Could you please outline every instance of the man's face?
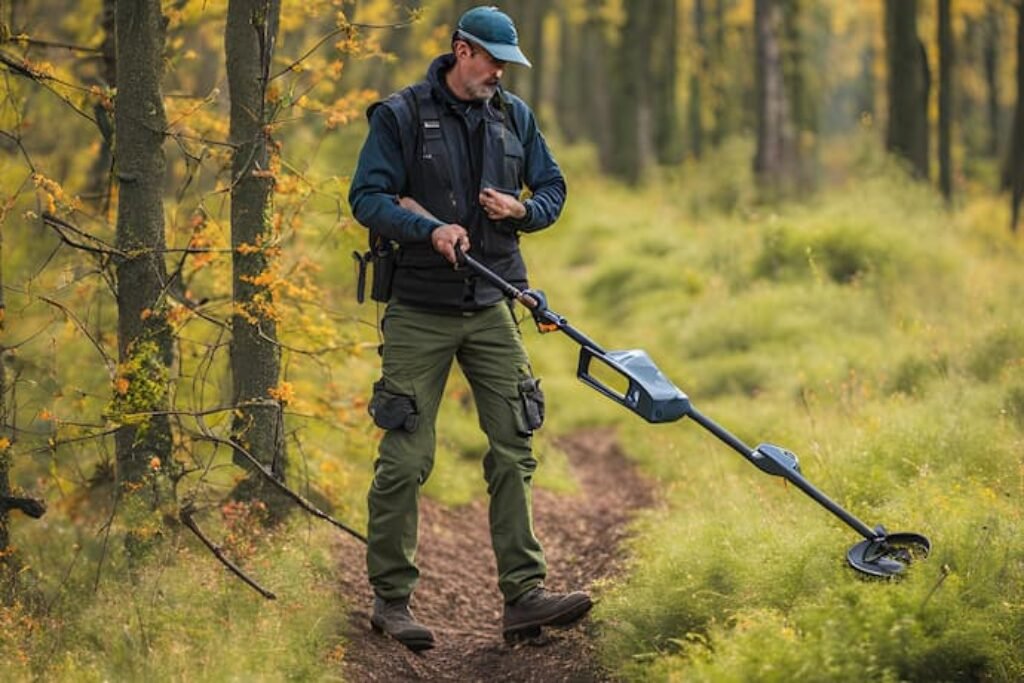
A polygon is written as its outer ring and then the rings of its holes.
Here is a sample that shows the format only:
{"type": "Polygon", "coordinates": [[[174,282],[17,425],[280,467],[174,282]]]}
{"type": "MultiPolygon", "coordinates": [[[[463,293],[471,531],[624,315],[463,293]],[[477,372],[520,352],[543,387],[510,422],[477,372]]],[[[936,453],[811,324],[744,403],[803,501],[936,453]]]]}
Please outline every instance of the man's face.
{"type": "Polygon", "coordinates": [[[464,41],[457,41],[456,50],[462,85],[466,92],[472,99],[481,100],[487,100],[493,97],[499,84],[506,62],[497,60],[481,47],[464,41]]]}

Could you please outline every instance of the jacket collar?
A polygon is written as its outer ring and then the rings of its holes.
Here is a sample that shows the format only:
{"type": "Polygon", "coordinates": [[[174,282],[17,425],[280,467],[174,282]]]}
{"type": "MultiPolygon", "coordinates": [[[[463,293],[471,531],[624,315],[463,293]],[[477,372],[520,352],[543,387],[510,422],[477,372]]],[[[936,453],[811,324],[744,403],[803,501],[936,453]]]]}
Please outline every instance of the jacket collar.
{"type": "Polygon", "coordinates": [[[433,94],[436,100],[447,107],[463,110],[467,107],[486,105],[483,112],[491,118],[503,119],[502,109],[500,99],[504,97],[504,91],[500,86],[492,99],[485,103],[469,102],[458,99],[451,91],[446,83],[445,76],[455,63],[455,56],[451,52],[436,57],[428,68],[426,80],[431,86],[433,94]]]}

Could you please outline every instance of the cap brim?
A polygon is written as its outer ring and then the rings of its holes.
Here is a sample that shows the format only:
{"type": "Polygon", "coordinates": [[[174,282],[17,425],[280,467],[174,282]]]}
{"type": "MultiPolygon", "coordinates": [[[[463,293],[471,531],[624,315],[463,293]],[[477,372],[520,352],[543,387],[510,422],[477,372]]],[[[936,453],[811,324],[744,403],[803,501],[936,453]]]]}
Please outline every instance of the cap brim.
{"type": "Polygon", "coordinates": [[[457,32],[468,40],[477,44],[485,49],[492,57],[503,62],[519,64],[528,67],[532,67],[532,65],[517,45],[512,45],[500,43],[495,43],[482,40],[462,29],[457,32]]]}

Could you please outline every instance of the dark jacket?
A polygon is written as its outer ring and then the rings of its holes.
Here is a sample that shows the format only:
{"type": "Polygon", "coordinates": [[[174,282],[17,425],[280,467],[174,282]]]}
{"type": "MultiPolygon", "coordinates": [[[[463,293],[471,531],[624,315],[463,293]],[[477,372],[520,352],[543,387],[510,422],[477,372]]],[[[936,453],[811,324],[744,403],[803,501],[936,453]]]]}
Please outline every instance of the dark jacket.
{"type": "Polygon", "coordinates": [[[526,286],[526,271],[518,246],[518,233],[537,231],[555,222],[567,196],[564,179],[527,105],[515,95],[500,90],[489,102],[464,102],[455,98],[444,83],[444,75],[454,62],[453,54],[439,56],[428,70],[427,79],[369,108],[370,130],[361,152],[349,196],[354,216],[361,224],[400,245],[397,270],[394,283],[394,297],[407,303],[443,308],[478,309],[501,300],[500,291],[464,270],[456,271],[430,244],[430,232],[444,223],[458,223],[469,231],[472,254],[517,286],[526,286]],[[533,193],[524,203],[528,214],[521,220],[490,221],[478,203],[478,194],[485,185],[518,196],[524,185],[533,193]],[[417,116],[416,93],[433,100],[440,127],[434,140],[424,140],[417,116]],[[398,196],[413,197],[440,220],[435,220],[411,213],[397,205],[398,196]]]}

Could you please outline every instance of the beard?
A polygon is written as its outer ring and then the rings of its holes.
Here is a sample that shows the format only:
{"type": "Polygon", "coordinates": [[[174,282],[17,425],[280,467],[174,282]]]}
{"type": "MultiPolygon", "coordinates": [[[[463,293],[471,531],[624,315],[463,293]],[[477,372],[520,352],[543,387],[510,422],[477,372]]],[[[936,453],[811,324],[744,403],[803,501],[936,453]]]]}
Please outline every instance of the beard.
{"type": "Polygon", "coordinates": [[[474,100],[483,101],[491,100],[496,93],[499,82],[496,81],[492,83],[483,82],[475,84],[467,84],[466,89],[468,93],[474,100]]]}

